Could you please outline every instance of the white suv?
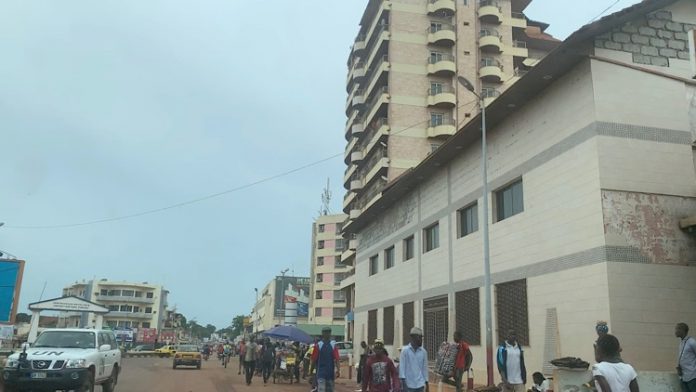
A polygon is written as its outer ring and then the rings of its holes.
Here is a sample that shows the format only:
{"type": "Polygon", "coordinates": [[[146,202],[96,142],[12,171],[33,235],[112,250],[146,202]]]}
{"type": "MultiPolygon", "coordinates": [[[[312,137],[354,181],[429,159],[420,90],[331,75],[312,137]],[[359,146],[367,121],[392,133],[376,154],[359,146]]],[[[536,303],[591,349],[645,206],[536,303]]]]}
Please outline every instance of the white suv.
{"type": "Polygon", "coordinates": [[[115,336],[112,331],[100,331],[85,329],[47,329],[40,334],[35,343],[21,352],[12,354],[8,359],[3,372],[4,392],[11,392],[29,390],[74,390],[80,392],[92,392],[95,385],[102,385],[102,392],[113,392],[121,369],[121,353],[118,347],[115,336]]]}

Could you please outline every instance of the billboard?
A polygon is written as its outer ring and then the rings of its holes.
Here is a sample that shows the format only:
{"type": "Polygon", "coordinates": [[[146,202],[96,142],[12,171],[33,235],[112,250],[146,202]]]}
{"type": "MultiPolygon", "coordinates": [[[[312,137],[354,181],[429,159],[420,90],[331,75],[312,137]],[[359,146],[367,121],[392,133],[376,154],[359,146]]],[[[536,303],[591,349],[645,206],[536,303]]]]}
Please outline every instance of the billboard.
{"type": "Polygon", "coordinates": [[[298,305],[298,312],[297,316],[302,317],[306,317],[309,300],[308,296],[309,292],[310,281],[309,277],[277,276],[276,278],[275,293],[274,316],[279,317],[285,315],[285,303],[289,301],[296,302],[298,305]]]}
{"type": "Polygon", "coordinates": [[[25,262],[22,260],[0,259],[0,324],[14,324],[18,305],[25,262]]]}

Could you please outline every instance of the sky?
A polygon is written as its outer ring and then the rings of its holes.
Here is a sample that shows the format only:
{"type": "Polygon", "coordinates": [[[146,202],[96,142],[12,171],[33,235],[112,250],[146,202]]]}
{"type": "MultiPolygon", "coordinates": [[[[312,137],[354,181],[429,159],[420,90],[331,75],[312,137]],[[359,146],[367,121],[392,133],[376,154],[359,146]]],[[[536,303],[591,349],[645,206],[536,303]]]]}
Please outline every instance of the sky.
{"type": "MultiPolygon", "coordinates": [[[[309,275],[312,222],[321,207],[321,192],[329,179],[333,212],[340,213],[343,196],[346,61],[366,0],[277,0],[255,1],[227,0],[125,0],[3,0],[0,6],[0,218],[0,249],[27,261],[19,308],[25,312],[29,303],[60,296],[63,287],[82,279],[104,278],[164,285],[170,291],[169,304],[191,319],[225,328],[237,314],[248,314],[255,300],[254,287],[261,288],[284,268],[299,276],[309,275]],[[200,202],[132,218],[78,226],[50,228],[21,228],[28,226],[60,226],[130,215],[238,188],[338,154],[342,155],[302,170],[200,202]]],[[[610,7],[608,14],[635,3],[639,0],[535,0],[525,12],[530,18],[551,23],[548,32],[562,39],[610,7]]]]}

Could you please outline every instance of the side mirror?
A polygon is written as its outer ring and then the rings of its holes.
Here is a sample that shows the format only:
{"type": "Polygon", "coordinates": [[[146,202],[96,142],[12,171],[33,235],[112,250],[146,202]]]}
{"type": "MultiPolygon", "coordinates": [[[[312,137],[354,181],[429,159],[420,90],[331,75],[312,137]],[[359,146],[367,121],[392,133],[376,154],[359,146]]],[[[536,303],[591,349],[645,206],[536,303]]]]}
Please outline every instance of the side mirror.
{"type": "Polygon", "coordinates": [[[111,345],[108,344],[104,344],[100,346],[99,349],[100,352],[111,351],[111,345]]]}

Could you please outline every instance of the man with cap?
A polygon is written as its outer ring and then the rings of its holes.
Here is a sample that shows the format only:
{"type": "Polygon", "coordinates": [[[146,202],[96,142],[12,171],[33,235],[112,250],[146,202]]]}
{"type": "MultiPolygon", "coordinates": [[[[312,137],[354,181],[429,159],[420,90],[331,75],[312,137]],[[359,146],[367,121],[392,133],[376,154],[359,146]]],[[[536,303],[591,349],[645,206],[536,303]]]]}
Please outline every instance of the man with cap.
{"type": "Polygon", "coordinates": [[[381,392],[398,391],[399,387],[398,374],[395,366],[393,362],[388,356],[382,340],[378,338],[374,340],[373,347],[374,355],[370,356],[367,360],[363,370],[362,387],[362,392],[381,392]]]}
{"type": "Polygon", "coordinates": [[[399,376],[404,392],[429,392],[427,357],[427,352],[422,346],[423,331],[419,327],[415,327],[410,330],[410,336],[411,342],[402,349],[400,357],[399,372],[399,376]]]}
{"type": "Polygon", "coordinates": [[[322,330],[322,340],[316,343],[313,350],[311,359],[310,374],[317,368],[316,379],[318,392],[334,392],[334,384],[335,378],[340,377],[340,357],[338,349],[335,345],[335,342],[331,340],[331,327],[324,327],[322,330]]]}

